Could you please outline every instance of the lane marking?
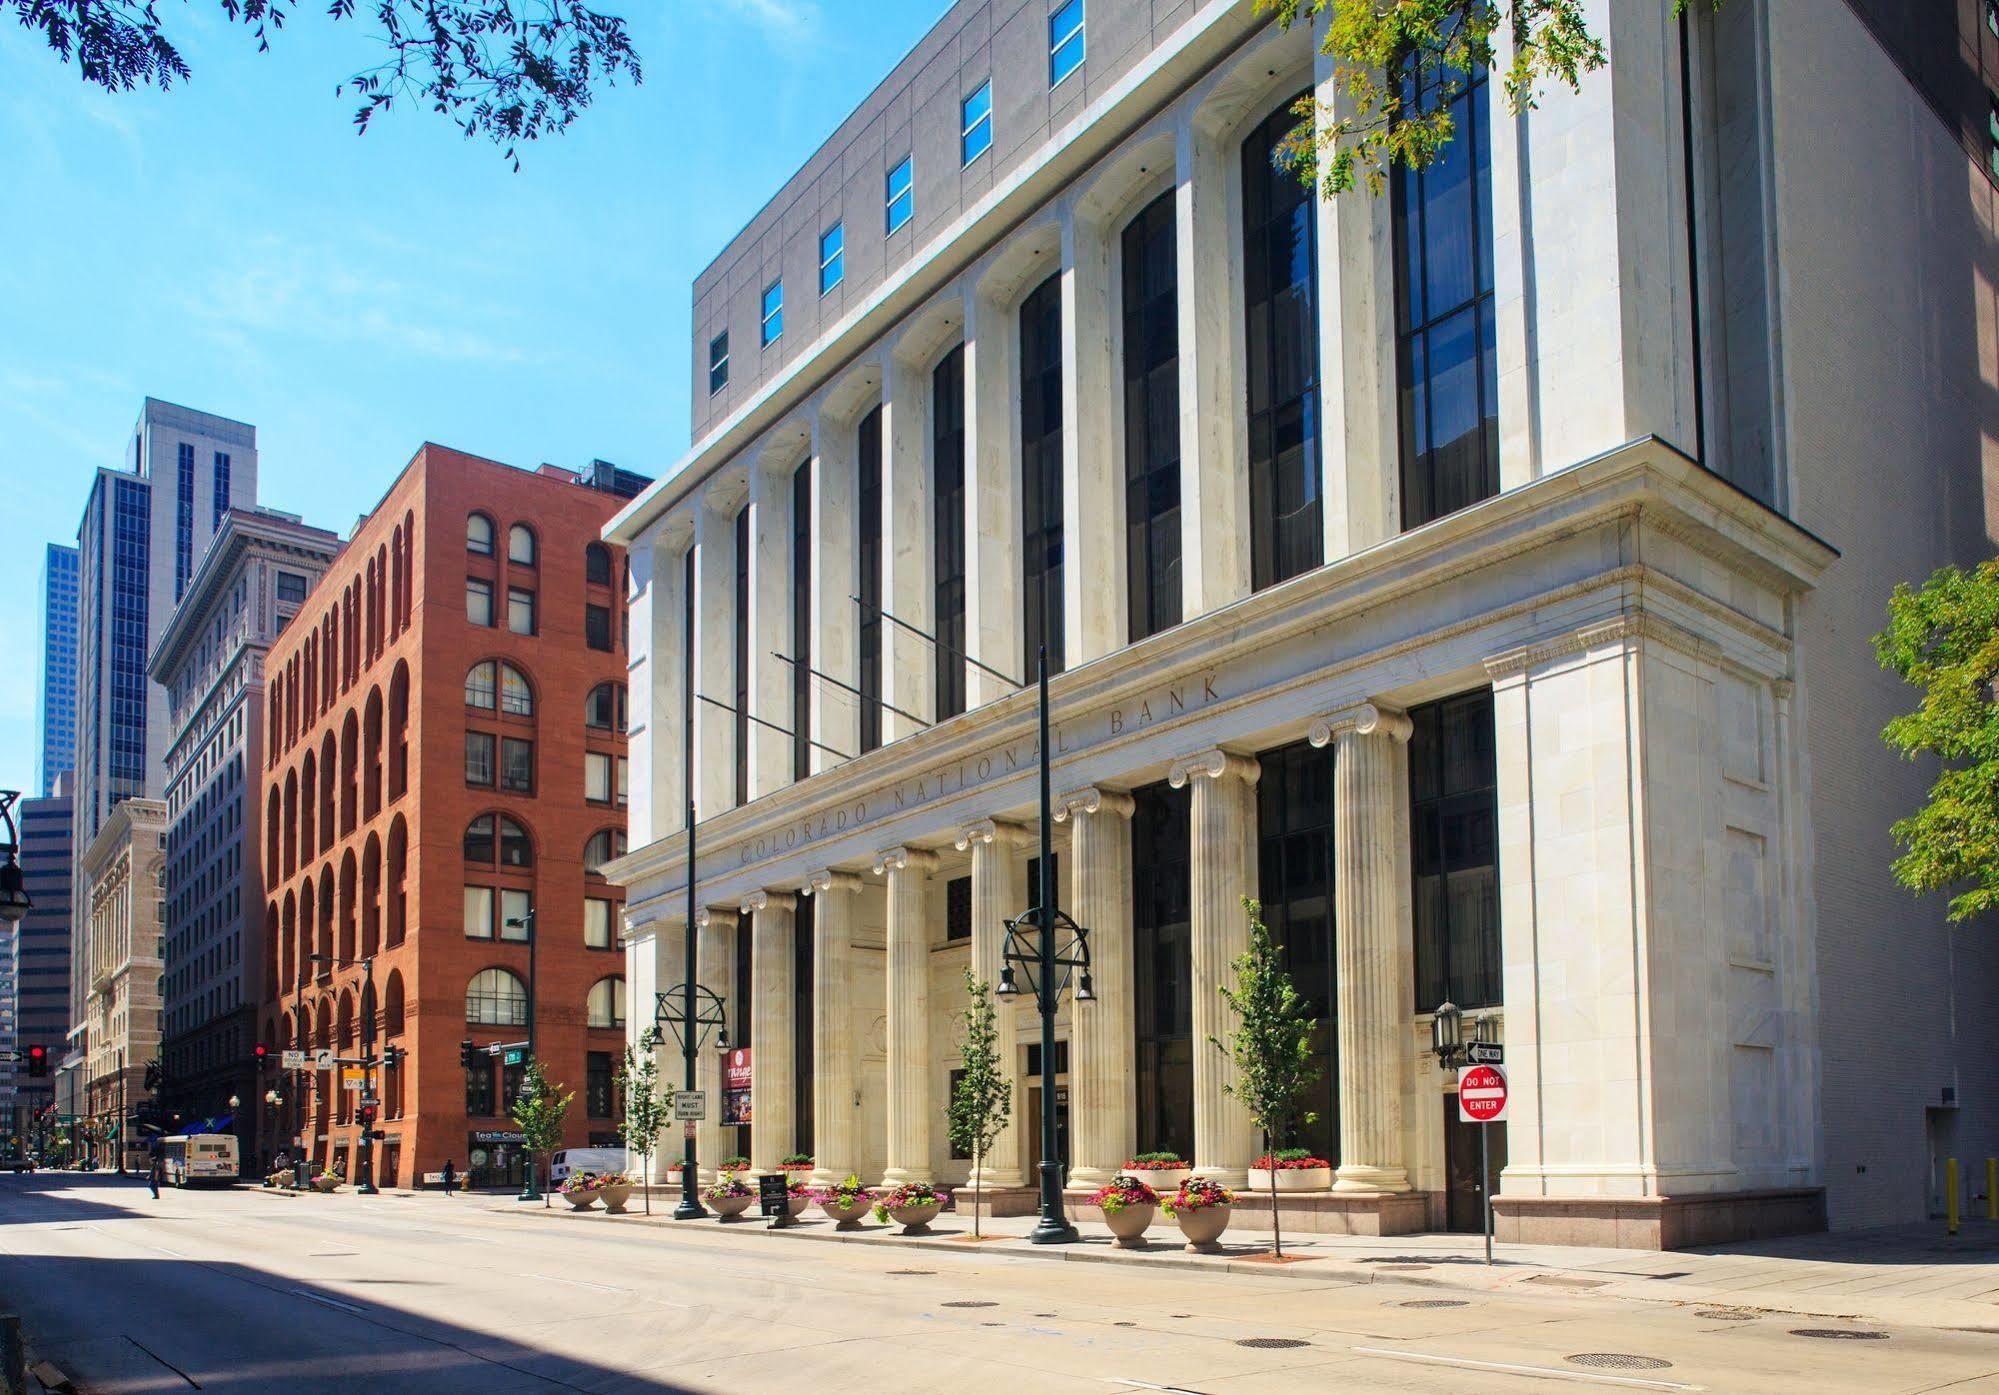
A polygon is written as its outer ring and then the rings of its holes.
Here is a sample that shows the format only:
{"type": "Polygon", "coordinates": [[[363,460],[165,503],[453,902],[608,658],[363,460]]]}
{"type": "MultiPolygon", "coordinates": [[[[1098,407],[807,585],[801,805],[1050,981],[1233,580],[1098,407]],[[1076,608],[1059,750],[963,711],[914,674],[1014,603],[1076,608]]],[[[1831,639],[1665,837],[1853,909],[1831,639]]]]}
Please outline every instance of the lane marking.
{"type": "Polygon", "coordinates": [[[1135,1378],[1121,1377],[1101,1377],[1106,1382],[1166,1393],[1166,1395],[1204,1395],[1204,1393],[1182,1387],[1163,1385],[1135,1378]]]}
{"type": "Polygon", "coordinates": [[[294,1288],[290,1291],[295,1295],[323,1305],[342,1310],[354,1315],[367,1316],[364,1308],[322,1296],[303,1289],[294,1288]]]}
{"type": "Polygon", "coordinates": [[[518,1277],[548,1282],[563,1283],[611,1292],[624,1293],[632,1293],[632,1289],[562,1276],[549,1275],[537,1273],[518,1273],[518,1277]]]}
{"type": "Polygon", "coordinates": [[[1628,1388],[1675,1391],[1696,1391],[1706,1388],[1698,1385],[1660,1380],[1615,1376],[1556,1368],[1462,1358],[1399,1350],[1355,1346],[1350,1349],[1358,1354],[1415,1363],[1528,1375],[1582,1382],[1605,1384],[1628,1388]]]}

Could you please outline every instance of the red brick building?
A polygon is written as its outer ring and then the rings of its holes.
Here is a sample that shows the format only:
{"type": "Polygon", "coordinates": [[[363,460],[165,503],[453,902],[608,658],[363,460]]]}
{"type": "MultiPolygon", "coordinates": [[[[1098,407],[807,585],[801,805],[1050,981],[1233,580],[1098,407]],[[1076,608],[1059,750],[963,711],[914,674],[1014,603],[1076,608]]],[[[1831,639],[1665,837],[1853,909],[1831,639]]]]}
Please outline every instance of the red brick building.
{"type": "MultiPolygon", "coordinates": [[[[626,652],[622,553],[596,540],[604,523],[643,480],[600,463],[583,477],[547,465],[535,473],[425,444],[354,534],[267,656],[267,748],[258,791],[266,888],[264,1040],[353,1058],[401,1047],[402,1065],[379,1072],[381,1140],[371,1160],[379,1183],[407,1185],[451,1159],[472,1184],[518,1185],[519,1139],[505,1110],[520,1070],[482,1056],[478,1071],[461,1068],[459,1043],[521,1041],[529,1035],[527,918],[534,911],[534,1041],[551,1078],[575,1090],[565,1143],[615,1142],[612,1072],[623,1048],[624,999],[617,928],[620,894],[595,869],[625,847],[626,652]]],[[[304,1139],[317,1163],[358,1179],[363,1169],[356,1101],[333,1072],[283,1078],[284,1103],[269,1137],[304,1139]]]]}

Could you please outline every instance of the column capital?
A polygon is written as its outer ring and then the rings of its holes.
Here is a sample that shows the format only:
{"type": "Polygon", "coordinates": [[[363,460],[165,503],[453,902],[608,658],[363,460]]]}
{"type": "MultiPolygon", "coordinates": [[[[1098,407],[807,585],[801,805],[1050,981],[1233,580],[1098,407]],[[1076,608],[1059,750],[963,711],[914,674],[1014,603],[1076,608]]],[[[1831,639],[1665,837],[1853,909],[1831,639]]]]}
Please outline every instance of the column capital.
{"type": "Polygon", "coordinates": [[[966,851],[976,844],[988,844],[1001,847],[1022,844],[1027,840],[1028,830],[1022,825],[988,818],[977,821],[962,828],[955,837],[954,846],[959,851],[966,851]]]}
{"type": "Polygon", "coordinates": [[[862,890],[865,883],[858,874],[840,869],[829,868],[811,872],[801,888],[801,893],[807,896],[816,896],[832,892],[854,893],[862,890]]]}
{"type": "Polygon", "coordinates": [[[903,846],[897,846],[877,852],[872,859],[872,869],[876,875],[884,875],[889,871],[912,871],[925,876],[934,869],[938,859],[935,853],[922,849],[903,846]]]}
{"type": "Polygon", "coordinates": [[[696,909],[695,918],[696,929],[704,929],[708,927],[718,914],[725,916],[733,916],[738,913],[733,907],[720,907],[702,906],[696,909]]]}
{"type": "Polygon", "coordinates": [[[1058,823],[1070,821],[1075,814],[1107,814],[1124,818],[1131,818],[1135,809],[1135,802],[1127,792],[1105,787],[1087,786],[1062,794],[1053,803],[1053,819],[1058,823]]]}
{"type": "Polygon", "coordinates": [[[1311,727],[1308,738],[1312,746],[1321,748],[1346,735],[1382,735],[1399,742],[1408,742],[1413,732],[1413,724],[1402,709],[1383,703],[1364,701],[1349,706],[1316,720],[1311,727]]]}
{"type": "Polygon", "coordinates": [[[1173,788],[1183,788],[1196,778],[1216,780],[1231,778],[1254,784],[1260,774],[1260,767],[1255,758],[1215,748],[1175,760],[1169,769],[1169,782],[1173,788]]]}
{"type": "Polygon", "coordinates": [[[768,910],[791,911],[795,909],[797,898],[793,893],[780,891],[758,890],[745,896],[740,904],[741,913],[753,913],[768,910]]]}

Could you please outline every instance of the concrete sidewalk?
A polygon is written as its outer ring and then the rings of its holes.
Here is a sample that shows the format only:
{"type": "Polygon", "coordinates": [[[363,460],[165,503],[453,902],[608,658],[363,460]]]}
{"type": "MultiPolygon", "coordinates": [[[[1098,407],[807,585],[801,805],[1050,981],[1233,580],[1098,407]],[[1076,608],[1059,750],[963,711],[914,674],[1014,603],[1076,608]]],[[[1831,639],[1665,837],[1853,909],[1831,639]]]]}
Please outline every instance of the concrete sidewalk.
{"type": "Polygon", "coordinates": [[[1725,1319],[1739,1312],[1781,1312],[1951,1330],[1999,1332],[1999,1223],[1966,1221],[1958,1237],[1948,1238],[1941,1223],[1667,1252],[1516,1244],[1496,1245],[1492,1267],[1485,1264],[1479,1235],[1434,1234],[1374,1238],[1307,1234],[1285,1238],[1286,1264],[1274,1264],[1264,1230],[1225,1235],[1220,1255],[1186,1253],[1174,1223],[1162,1214],[1151,1225],[1146,1250],[1119,1250],[1100,1226],[1083,1224],[1081,1244],[1039,1247],[1026,1241],[1035,1217],[991,1218],[980,1225],[988,1240],[974,1246],[969,1217],[946,1212],[924,1237],[903,1237],[897,1227],[867,1222],[859,1231],[839,1232],[813,1209],[792,1228],[776,1232],[754,1214],[736,1221],[673,1222],[668,1214],[679,1195],[654,1194],[655,1215],[575,1212],[559,1201],[550,1210],[512,1203],[489,1207],[513,1215],[544,1215],[568,1224],[631,1224],[726,1229],[734,1238],[767,1237],[770,1243],[827,1242],[986,1252],[1067,1262],[1093,1262],[1354,1283],[1391,1282],[1474,1291],[1535,1290],[1699,1305],[1725,1319]]]}

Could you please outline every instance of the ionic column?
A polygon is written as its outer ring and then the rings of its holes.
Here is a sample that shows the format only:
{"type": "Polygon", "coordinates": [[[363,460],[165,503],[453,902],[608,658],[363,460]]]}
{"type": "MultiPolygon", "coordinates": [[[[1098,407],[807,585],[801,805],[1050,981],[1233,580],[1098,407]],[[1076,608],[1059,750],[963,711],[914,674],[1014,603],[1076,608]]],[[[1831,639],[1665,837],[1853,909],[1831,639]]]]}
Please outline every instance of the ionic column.
{"type": "Polygon", "coordinates": [[[856,1167],[854,1120],[857,1107],[857,1079],[851,1015],[854,917],[862,880],[855,874],[829,869],[812,873],[803,890],[814,899],[813,1013],[815,1187],[837,1186],[856,1167]]]}
{"type": "Polygon", "coordinates": [[[1256,1154],[1256,1141],[1247,1108],[1223,1087],[1234,1085],[1236,1072],[1231,1056],[1208,1045],[1210,1038],[1226,1041],[1235,1024],[1218,988],[1234,981],[1233,961],[1249,947],[1248,916],[1241,902],[1250,889],[1255,825],[1253,784],[1261,771],[1255,759],[1214,748],[1174,763],[1168,773],[1174,788],[1191,786],[1191,979],[1194,1062],[1195,1165],[1200,1175],[1233,1186],[1246,1185],[1248,1164],[1256,1154]]]}
{"type": "Polygon", "coordinates": [[[1072,1188],[1093,1189],[1108,1182],[1131,1156],[1136,1144],[1135,1096],[1132,1087],[1134,1041],[1132,925],[1132,797],[1121,791],[1091,787],[1064,794],[1054,807],[1055,820],[1072,822],[1070,914],[1090,933],[1094,1002],[1077,1002],[1072,1010],[1070,1076],[1072,1159],[1067,1183],[1072,1188]]]}
{"type": "Polygon", "coordinates": [[[1339,1049],[1340,1157],[1334,1190],[1366,1193],[1407,1191],[1410,1186],[1404,1154],[1402,1100],[1412,973],[1407,748],[1412,729],[1409,719],[1396,708],[1364,702],[1314,724],[1309,736],[1314,747],[1334,744],[1334,873],[1339,1049]]]}
{"type": "Polygon", "coordinates": [[[783,892],[758,891],[743,900],[742,911],[751,916],[751,967],[753,1007],[750,1043],[752,1054],[752,1109],[751,1156],[753,1172],[776,1173],[780,1160],[794,1148],[794,1055],[795,963],[793,945],[795,896],[783,892]]]}
{"type": "MultiPolygon", "coordinates": [[[[716,1180],[719,1161],[734,1150],[725,1144],[722,1124],[723,1056],[712,1035],[696,1051],[696,1086],[707,1098],[707,1114],[697,1127],[696,1141],[701,1180],[705,1182],[716,1180]]],[[[733,910],[714,911],[704,906],[696,911],[697,943],[697,984],[716,993],[725,1004],[731,1002],[734,958],[732,933],[737,916],[733,910]]],[[[699,1030],[689,1025],[684,1030],[699,1030]]]]}
{"type": "MultiPolygon", "coordinates": [[[[1006,935],[1004,920],[1028,908],[1024,869],[1015,850],[1026,841],[1027,831],[1017,825],[985,819],[958,832],[956,847],[971,854],[972,936],[970,955],[973,974],[990,987],[998,986],[1006,935]]],[[[995,1025],[999,1040],[999,1067],[1016,1110],[983,1159],[973,1179],[980,1188],[1016,1187],[1024,1184],[1020,1158],[1018,1004],[1007,999],[994,997],[995,1025]]]]}
{"type": "Polygon", "coordinates": [[[929,1086],[932,1063],[930,1059],[928,937],[924,913],[925,880],[937,860],[933,853],[899,846],[876,854],[872,863],[875,873],[886,878],[887,1163],[883,1178],[888,1184],[931,1179],[931,1130],[933,1110],[929,1086]]]}

